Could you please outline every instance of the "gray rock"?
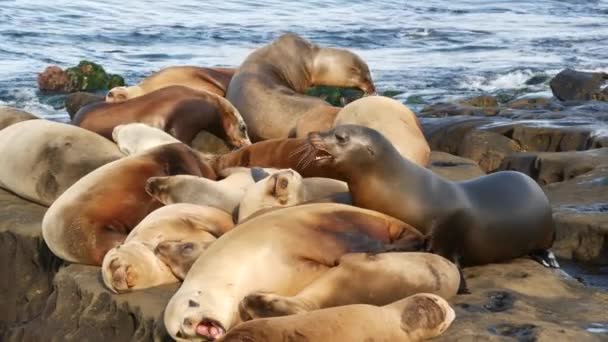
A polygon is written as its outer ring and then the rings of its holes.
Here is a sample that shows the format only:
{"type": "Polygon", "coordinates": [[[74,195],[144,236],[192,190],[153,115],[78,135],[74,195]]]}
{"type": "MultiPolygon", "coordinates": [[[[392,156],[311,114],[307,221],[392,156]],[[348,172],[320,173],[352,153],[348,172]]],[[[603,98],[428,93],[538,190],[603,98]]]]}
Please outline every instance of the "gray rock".
{"type": "Polygon", "coordinates": [[[550,82],[550,86],[554,96],[563,101],[574,100],[593,100],[608,101],[608,94],[600,88],[605,84],[608,79],[608,73],[598,73],[582,72],[569,69],[565,69],[556,75],[550,82]]]}

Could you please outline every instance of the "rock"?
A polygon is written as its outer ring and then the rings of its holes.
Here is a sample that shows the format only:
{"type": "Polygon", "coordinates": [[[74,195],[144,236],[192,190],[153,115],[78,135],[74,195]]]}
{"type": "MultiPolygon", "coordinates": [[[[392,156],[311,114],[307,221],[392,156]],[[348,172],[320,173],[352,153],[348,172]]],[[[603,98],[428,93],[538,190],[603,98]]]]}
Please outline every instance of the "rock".
{"type": "Polygon", "coordinates": [[[536,74],[527,80],[526,79],[525,85],[536,85],[544,83],[550,79],[549,75],[542,73],[540,74],[536,74]]]}
{"type": "Polygon", "coordinates": [[[608,165],[608,148],[603,148],[584,151],[558,152],[536,152],[512,154],[505,158],[499,168],[501,170],[513,170],[525,173],[536,180],[539,184],[544,185],[553,183],[566,181],[593,170],[600,165],[608,165]]]}
{"type": "Polygon", "coordinates": [[[496,98],[490,95],[482,95],[480,96],[479,96],[460,101],[460,104],[467,106],[480,107],[497,107],[499,106],[498,102],[496,98]]]}
{"type": "MultiPolygon", "coordinates": [[[[553,250],[560,257],[577,261],[604,265],[608,264],[608,164],[605,157],[605,151],[601,151],[604,155],[599,163],[592,170],[563,182],[553,183],[543,187],[553,207],[557,235],[553,250]]],[[[584,162],[581,167],[590,167],[597,161],[592,160],[584,162]]],[[[574,158],[570,163],[575,163],[574,158]]]]}
{"type": "Polygon", "coordinates": [[[445,333],[434,340],[439,341],[594,341],[606,340],[608,336],[606,332],[593,333],[589,328],[608,323],[608,293],[588,288],[577,282],[560,270],[548,269],[529,259],[522,258],[506,263],[467,268],[464,272],[471,294],[455,296],[450,302],[456,313],[456,319],[445,333]]]}
{"type": "Polygon", "coordinates": [[[539,97],[537,98],[523,98],[512,100],[505,105],[509,108],[516,109],[537,110],[539,109],[552,110],[561,110],[565,107],[560,104],[555,102],[548,98],[539,97]]]}
{"type": "Polygon", "coordinates": [[[214,154],[223,154],[231,151],[232,150],[228,143],[213,134],[203,130],[197,134],[190,144],[194,149],[200,152],[214,154]]]}
{"type": "Polygon", "coordinates": [[[437,151],[432,151],[428,168],[434,172],[447,179],[454,181],[466,180],[478,177],[485,174],[481,168],[472,160],[452,155],[448,153],[437,151]]]}
{"type": "Polygon", "coordinates": [[[442,119],[434,119],[423,118],[421,121],[423,132],[432,150],[442,151],[453,154],[458,153],[460,145],[466,135],[472,130],[484,125],[492,123],[496,121],[489,118],[467,117],[450,117],[442,119]]]}
{"type": "Polygon", "coordinates": [[[118,86],[125,86],[124,79],[118,75],[107,74],[101,65],[84,60],[76,66],[63,70],[57,66],[49,66],[43,72],[39,74],[37,78],[39,89],[43,91],[71,92],[80,91],[106,90],[118,86]]]}
{"type": "Polygon", "coordinates": [[[500,110],[498,107],[478,107],[467,105],[451,103],[438,103],[424,107],[420,113],[421,116],[435,117],[458,116],[493,116],[498,114],[500,110]]]}
{"type": "Polygon", "coordinates": [[[60,268],[63,263],[48,250],[41,236],[41,222],[46,208],[24,200],[4,190],[0,190],[0,264],[2,275],[0,284],[0,341],[31,341],[52,340],[91,341],[143,341],[168,339],[159,318],[166,304],[176,289],[177,285],[162,287],[120,295],[112,295],[102,284],[98,267],[75,265],[60,268]]]}
{"type": "Polygon", "coordinates": [[[479,130],[471,130],[463,139],[458,149],[457,155],[471,159],[479,164],[480,167],[486,172],[490,172],[499,168],[504,158],[513,153],[521,151],[520,145],[516,142],[504,136],[494,132],[479,130]]]}
{"type": "Polygon", "coordinates": [[[496,125],[486,129],[498,133],[499,133],[517,142],[521,147],[522,151],[554,152],[582,150],[586,149],[594,143],[594,128],[586,126],[566,126],[529,122],[517,122],[513,123],[496,125]]]}
{"type": "Polygon", "coordinates": [[[608,79],[608,73],[601,73],[581,72],[570,69],[565,69],[556,75],[550,82],[550,86],[554,96],[562,101],[573,100],[591,100],[608,101],[608,95],[606,92],[602,92],[601,87],[605,84],[608,79]]]}
{"type": "Polygon", "coordinates": [[[76,113],[83,107],[89,104],[97,102],[106,101],[104,96],[91,93],[87,92],[77,92],[67,95],[65,98],[65,107],[70,117],[70,120],[72,120],[76,113]]]}
{"type": "Polygon", "coordinates": [[[72,341],[171,341],[163,326],[162,313],[166,305],[177,289],[178,285],[164,286],[118,295],[111,293],[101,284],[98,267],[79,265],[71,265],[61,269],[56,275],[53,284],[53,291],[47,301],[46,306],[39,316],[27,322],[10,328],[5,334],[2,341],[44,340],[57,339],[72,341]]]}
{"type": "Polygon", "coordinates": [[[13,107],[5,106],[0,105],[0,130],[13,124],[23,121],[35,119],[39,119],[39,117],[22,110],[13,107]]]}
{"type": "Polygon", "coordinates": [[[351,102],[362,97],[364,92],[355,88],[345,88],[325,86],[318,86],[310,88],[306,91],[306,95],[318,97],[328,102],[333,106],[342,107],[351,102]]]}

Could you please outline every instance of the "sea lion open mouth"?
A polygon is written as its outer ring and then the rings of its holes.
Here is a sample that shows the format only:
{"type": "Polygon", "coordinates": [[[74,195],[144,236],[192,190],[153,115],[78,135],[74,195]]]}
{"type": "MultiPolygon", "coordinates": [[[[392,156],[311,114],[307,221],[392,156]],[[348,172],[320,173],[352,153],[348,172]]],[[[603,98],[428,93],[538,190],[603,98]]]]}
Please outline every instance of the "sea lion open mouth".
{"type": "Polygon", "coordinates": [[[203,319],[196,327],[196,334],[205,338],[210,341],[216,340],[223,336],[226,332],[224,328],[218,322],[208,319],[203,319]]]}
{"type": "Polygon", "coordinates": [[[331,160],[336,159],[328,150],[321,136],[317,133],[311,133],[308,138],[309,142],[315,150],[314,161],[331,160]]]}

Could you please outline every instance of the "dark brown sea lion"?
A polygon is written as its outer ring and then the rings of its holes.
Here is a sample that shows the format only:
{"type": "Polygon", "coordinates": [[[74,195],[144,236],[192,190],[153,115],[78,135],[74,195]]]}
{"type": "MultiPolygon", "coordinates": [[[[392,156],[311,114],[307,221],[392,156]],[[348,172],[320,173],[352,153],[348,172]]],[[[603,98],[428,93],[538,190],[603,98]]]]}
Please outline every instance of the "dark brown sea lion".
{"type": "Polygon", "coordinates": [[[224,97],[229,84],[232,77],[237,70],[233,68],[212,68],[192,66],[174,66],[162,69],[143,79],[139,84],[128,87],[116,87],[110,90],[106,96],[106,102],[122,102],[160,89],[168,86],[177,85],[186,86],[198,90],[211,92],[217,95],[224,97]]]}
{"type": "Polygon", "coordinates": [[[224,139],[233,146],[238,147],[249,145],[250,141],[247,134],[247,127],[238,110],[225,98],[209,92],[200,91],[184,86],[169,86],[123,102],[115,103],[99,102],[88,105],[80,109],[73,120],[74,124],[100,134],[111,140],[113,130],[117,125],[139,122],[158,128],[170,134],[188,145],[200,131],[206,130],[224,139]]]}
{"type": "Polygon", "coordinates": [[[102,260],[107,251],[123,242],[131,230],[148,214],[162,205],[147,194],[144,188],[149,177],[188,174],[216,179],[216,175],[210,167],[201,159],[199,155],[183,143],[160,145],[144,153],[123,158],[100,167],[79,180],[66,191],[53,203],[44,216],[42,224],[42,235],[47,245],[54,254],[69,262],[93,265],[101,265],[102,260]]]}
{"type": "Polygon", "coordinates": [[[339,109],[318,98],[303,95],[307,88],[318,85],[359,88],[368,94],[375,93],[375,88],[367,64],[358,56],[348,50],[318,46],[295,34],[284,34],[269,44],[256,50],[247,57],[233,77],[229,85],[226,97],[241,113],[247,123],[252,142],[277,138],[287,138],[301,116],[308,115],[314,118],[326,118],[326,121],[333,121],[339,109]]]}
{"type": "Polygon", "coordinates": [[[398,220],[380,213],[342,204],[324,203],[304,205],[277,210],[246,221],[224,235],[205,250],[193,265],[180,288],[169,302],[164,315],[165,326],[173,339],[187,339],[200,340],[217,338],[239,322],[239,303],[248,294],[258,291],[265,291],[288,296],[294,295],[338,263],[343,254],[358,252],[372,252],[377,253],[395,249],[402,250],[416,250],[422,248],[423,239],[419,232],[398,220]]]}
{"type": "Polygon", "coordinates": [[[244,342],[283,341],[297,342],[320,341],[345,342],[360,341],[391,341],[410,342],[426,340],[439,336],[446,331],[455,318],[455,312],[443,298],[432,294],[419,293],[381,307],[371,305],[359,304],[336,307],[308,312],[300,315],[252,320],[238,325],[218,341],[225,342],[244,342]]]}
{"type": "Polygon", "coordinates": [[[551,206],[544,192],[535,181],[523,173],[511,171],[498,172],[467,181],[459,182],[448,181],[429,170],[419,166],[402,157],[390,142],[379,132],[370,128],[352,125],[344,125],[322,133],[310,134],[309,139],[316,152],[310,157],[311,163],[319,167],[330,167],[339,179],[348,182],[354,205],[391,215],[429,235],[428,248],[462,266],[477,265],[500,262],[527,255],[531,255],[546,266],[559,267],[549,250],[553,243],[555,235],[551,206]]]}

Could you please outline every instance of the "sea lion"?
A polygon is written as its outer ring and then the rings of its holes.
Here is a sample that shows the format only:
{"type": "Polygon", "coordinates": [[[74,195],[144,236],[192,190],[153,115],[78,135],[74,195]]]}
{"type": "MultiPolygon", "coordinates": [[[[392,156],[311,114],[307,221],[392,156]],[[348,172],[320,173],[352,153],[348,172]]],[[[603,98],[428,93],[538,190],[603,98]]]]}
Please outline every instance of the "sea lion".
{"type": "Polygon", "coordinates": [[[144,189],[145,183],[150,177],[183,174],[202,176],[215,179],[216,175],[211,168],[202,161],[199,155],[183,143],[178,143],[160,146],[143,153],[116,160],[95,170],[79,180],[59,197],[46,212],[42,222],[42,235],[50,250],[57,256],[69,262],[93,265],[101,265],[102,260],[107,251],[123,242],[131,230],[148,214],[162,205],[147,194],[144,189]]]}
{"type": "Polygon", "coordinates": [[[322,199],[337,194],[344,193],[348,193],[348,186],[343,182],[335,180],[323,178],[309,178],[303,179],[300,174],[290,169],[283,169],[248,187],[239,205],[238,212],[238,222],[241,222],[252,214],[261,210],[273,207],[286,207],[295,205],[309,201],[322,199]]]}
{"type": "Polygon", "coordinates": [[[167,305],[164,316],[165,327],[173,338],[202,340],[218,338],[239,322],[238,303],[248,294],[258,291],[272,292],[279,295],[294,295],[335,265],[343,254],[358,252],[370,252],[377,253],[393,250],[417,250],[423,247],[424,240],[421,233],[398,220],[380,213],[343,204],[323,203],[291,207],[264,214],[240,224],[220,238],[201,254],[188,273],[182,285],[167,305]],[[208,332],[214,329],[216,333],[199,334],[203,330],[208,332]]]}
{"type": "MultiPolygon", "coordinates": [[[[401,155],[418,165],[427,167],[430,157],[430,148],[422,131],[419,120],[413,112],[399,101],[383,96],[368,96],[354,101],[344,107],[338,114],[334,122],[332,127],[349,124],[364,126],[377,130],[387,138],[401,155]]],[[[297,137],[306,137],[309,131],[302,133],[297,137]]],[[[317,131],[325,131],[325,129],[321,129],[317,131]]]]}
{"type": "Polygon", "coordinates": [[[129,123],[131,124],[119,125],[114,128],[112,134],[112,138],[117,144],[120,151],[127,155],[139,153],[164,144],[179,143],[180,141],[164,131],[146,124],[140,123],[129,123]]]}
{"type": "Polygon", "coordinates": [[[252,318],[271,317],[297,314],[325,308],[355,304],[387,305],[399,298],[403,298],[417,293],[426,292],[435,294],[445,299],[455,296],[459,288],[460,278],[459,270],[453,263],[438,255],[429,253],[403,252],[401,253],[385,253],[372,255],[361,253],[346,254],[340,258],[338,266],[332,268],[293,297],[282,296],[270,293],[252,293],[244,298],[240,307],[241,315],[245,314],[252,318]]]}
{"type": "Polygon", "coordinates": [[[171,271],[176,278],[183,281],[193,264],[200,255],[209,245],[209,243],[197,241],[169,240],[160,242],[154,251],[154,254],[166,265],[171,269],[171,271]]]}
{"type": "Polygon", "coordinates": [[[183,175],[164,177],[153,177],[148,180],[145,187],[148,194],[163,204],[182,203],[187,203],[210,206],[223,210],[230,214],[234,214],[240,203],[248,187],[252,185],[258,180],[267,176],[270,170],[241,168],[231,168],[223,170],[218,174],[225,179],[217,181],[200,177],[183,175]]]}
{"type": "Polygon", "coordinates": [[[222,138],[235,147],[240,147],[250,144],[245,123],[238,110],[228,101],[224,98],[209,92],[198,91],[184,86],[169,86],[123,102],[117,103],[98,102],[86,106],[80,109],[74,118],[73,124],[90,130],[100,134],[106,138],[111,139],[113,128],[119,125],[136,122],[147,124],[165,131],[186,144],[190,144],[194,137],[202,130],[206,130],[222,138]]]}
{"type": "Polygon", "coordinates": [[[503,171],[461,182],[452,182],[402,157],[393,145],[378,131],[362,126],[344,125],[322,133],[309,134],[310,144],[317,150],[310,158],[311,162],[318,165],[331,166],[340,179],[348,183],[354,205],[385,213],[401,220],[430,236],[429,249],[463,266],[489,264],[528,255],[543,259],[543,265],[558,267],[548,250],[553,244],[555,233],[550,204],[542,189],[535,181],[523,173],[511,171],[503,171]]]}
{"type": "Polygon", "coordinates": [[[310,113],[312,117],[328,117],[332,122],[340,108],[332,106],[324,100],[303,94],[308,87],[320,85],[359,88],[367,94],[375,93],[375,88],[367,64],[358,56],[348,50],[318,46],[295,34],[284,34],[267,45],[256,50],[247,57],[233,77],[228,87],[226,97],[240,111],[248,125],[249,134],[253,142],[264,140],[287,137],[300,116],[310,113]]]}
{"type": "Polygon", "coordinates": [[[437,337],[446,331],[455,318],[455,312],[443,298],[432,294],[419,293],[381,307],[371,305],[359,304],[337,307],[309,312],[301,315],[253,320],[238,325],[219,340],[223,342],[260,341],[291,341],[295,342],[316,341],[348,342],[353,341],[398,341],[407,342],[420,341],[437,337]]]}
{"type": "MultiPolygon", "coordinates": [[[[174,270],[156,257],[154,251],[164,241],[186,241],[206,246],[210,244],[234,226],[231,216],[220,210],[214,208],[189,204],[173,204],[155,210],[145,217],[129,234],[123,244],[117,246],[109,250],[103,259],[101,272],[104,283],[109,289],[116,293],[121,293],[177,282],[180,276],[183,276],[180,269],[174,270]]],[[[180,254],[175,252],[174,259],[180,258],[180,254]]]]}
{"type": "Polygon", "coordinates": [[[40,119],[40,118],[32,114],[22,110],[12,107],[8,106],[0,105],[0,130],[9,126],[16,123],[24,121],[36,119],[40,119]]]}
{"type": "Polygon", "coordinates": [[[0,130],[0,187],[9,190],[22,197],[45,206],[49,206],[64,192],[82,177],[101,166],[124,157],[115,144],[92,132],[72,125],[39,119],[19,122],[0,130]]]}
{"type": "Polygon", "coordinates": [[[236,70],[232,68],[211,68],[191,66],[174,66],[164,68],[143,79],[139,84],[128,87],[116,87],[111,89],[107,94],[105,98],[106,102],[122,102],[154,91],[168,86],[177,85],[186,86],[196,90],[207,91],[215,94],[224,97],[229,83],[236,70]]]}

